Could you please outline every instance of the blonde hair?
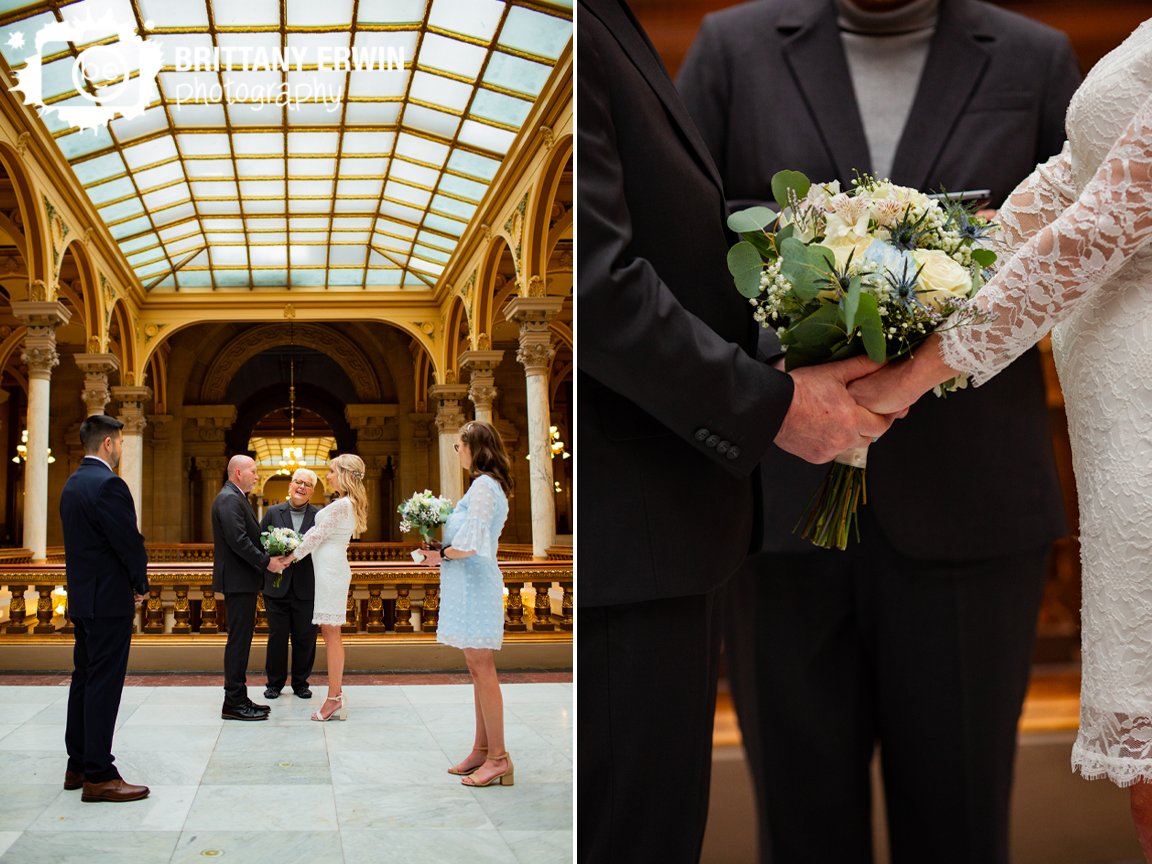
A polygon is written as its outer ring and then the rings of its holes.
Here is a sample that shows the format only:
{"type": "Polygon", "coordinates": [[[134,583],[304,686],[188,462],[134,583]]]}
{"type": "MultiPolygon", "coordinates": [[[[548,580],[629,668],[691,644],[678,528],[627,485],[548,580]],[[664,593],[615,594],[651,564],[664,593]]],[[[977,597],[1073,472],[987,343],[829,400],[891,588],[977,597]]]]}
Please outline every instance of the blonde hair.
{"type": "Polygon", "coordinates": [[[356,525],[354,533],[358,535],[366,531],[368,502],[364,483],[365,471],[365,464],[361,458],[354,454],[341,454],[330,461],[329,467],[336,473],[343,496],[348,498],[352,503],[356,525]]]}

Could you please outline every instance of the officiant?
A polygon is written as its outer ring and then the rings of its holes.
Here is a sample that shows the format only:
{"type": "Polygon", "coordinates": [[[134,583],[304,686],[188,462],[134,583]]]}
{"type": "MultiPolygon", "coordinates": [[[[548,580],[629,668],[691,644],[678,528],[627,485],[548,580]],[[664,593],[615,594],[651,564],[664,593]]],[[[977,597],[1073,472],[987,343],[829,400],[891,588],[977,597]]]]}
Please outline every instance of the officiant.
{"type": "MultiPolygon", "coordinates": [[[[309,684],[316,653],[316,627],[312,622],[315,585],[313,558],[309,556],[285,568],[279,576],[269,571],[265,573],[263,591],[269,629],[266,656],[266,682],[265,699],[277,699],[288,680],[288,647],[291,640],[291,687],[296,696],[303,699],[312,698],[309,684]]],[[[289,528],[302,536],[312,527],[319,508],[309,503],[318,480],[316,473],[307,468],[297,468],[290,481],[288,501],[268,507],[260,524],[261,531],[277,527],[289,528]]]]}
{"type": "MultiPolygon", "coordinates": [[[[929,394],[869,450],[867,504],[860,512],[860,540],[846,552],[819,550],[791,533],[826,471],[775,449],[763,461],[764,545],[726,588],[724,633],[728,674],[759,801],[762,861],[871,861],[872,810],[869,767],[879,748],[893,860],[939,864],[1005,864],[1016,727],[1025,695],[1049,545],[1067,530],[1051,447],[1041,359],[1033,348],[993,382],[939,399],[929,394]],[[835,830],[812,832],[812,814],[831,813],[835,830]]],[[[814,183],[836,180],[847,190],[857,171],[926,191],[986,190],[993,207],[1063,144],[1065,110],[1081,76],[1066,35],[1034,21],[976,0],[763,0],[706,16],[676,84],[719,168],[730,211],[772,200],[771,177],[782,168],[804,172],[814,183]]],[[[780,353],[767,330],[759,353],[780,353]]]]}

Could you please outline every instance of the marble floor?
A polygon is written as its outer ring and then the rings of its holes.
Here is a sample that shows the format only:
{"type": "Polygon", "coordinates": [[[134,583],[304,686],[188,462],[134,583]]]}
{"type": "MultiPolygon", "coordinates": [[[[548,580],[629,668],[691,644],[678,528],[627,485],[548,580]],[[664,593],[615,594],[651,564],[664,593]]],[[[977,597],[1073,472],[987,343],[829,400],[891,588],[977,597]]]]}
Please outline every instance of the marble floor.
{"type": "MultiPolygon", "coordinates": [[[[0,685],[0,860],[4,864],[121,864],[204,861],[219,857],[245,864],[337,864],[341,862],[473,862],[544,863],[572,861],[572,683],[513,683],[504,685],[507,748],[515,761],[515,786],[467,789],[445,769],[467,753],[471,744],[473,712],[468,684],[347,685],[348,721],[322,724],[308,721],[324,690],[308,701],[288,695],[271,702],[271,720],[257,723],[220,720],[220,686],[126,686],[113,751],[125,780],[151,786],[151,796],[142,802],[82,804],[79,792],[61,789],[65,762],[63,743],[67,690],[65,685],[0,685]]],[[[259,688],[249,687],[250,697],[261,703],[259,688]]]]}

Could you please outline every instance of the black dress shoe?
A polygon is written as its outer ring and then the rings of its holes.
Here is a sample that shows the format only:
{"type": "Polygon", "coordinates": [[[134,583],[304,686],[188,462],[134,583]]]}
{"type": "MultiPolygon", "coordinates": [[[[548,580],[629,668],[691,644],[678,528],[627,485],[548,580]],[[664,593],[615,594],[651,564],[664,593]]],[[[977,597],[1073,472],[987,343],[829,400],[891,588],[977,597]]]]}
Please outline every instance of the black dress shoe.
{"type": "Polygon", "coordinates": [[[264,698],[272,700],[278,698],[281,692],[281,688],[275,688],[270,686],[265,689],[264,694],[264,698]]]}
{"type": "Polygon", "coordinates": [[[270,707],[267,705],[263,705],[255,703],[248,699],[247,705],[252,708],[264,714],[270,714],[270,707]]]}
{"type": "Polygon", "coordinates": [[[267,712],[258,710],[255,706],[248,704],[237,706],[224,705],[221,714],[222,719],[228,720],[257,721],[267,720],[269,716],[267,712]]]}
{"type": "Polygon", "coordinates": [[[294,692],[296,696],[302,699],[310,699],[312,696],[312,692],[307,685],[298,688],[294,688],[294,692]]]}

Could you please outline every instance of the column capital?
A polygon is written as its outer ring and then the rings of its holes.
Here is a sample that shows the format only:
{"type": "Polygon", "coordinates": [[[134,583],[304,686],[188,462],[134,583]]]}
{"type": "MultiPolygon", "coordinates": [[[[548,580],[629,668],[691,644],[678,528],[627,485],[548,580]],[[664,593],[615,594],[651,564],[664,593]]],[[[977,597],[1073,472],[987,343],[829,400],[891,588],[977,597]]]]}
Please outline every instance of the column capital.
{"type": "Polygon", "coordinates": [[[234,423],[238,412],[234,405],[223,404],[219,405],[188,405],[183,408],[186,426],[186,441],[224,442],[225,433],[234,423]]]}
{"type": "Polygon", "coordinates": [[[119,360],[115,355],[108,353],[73,354],[75,362],[84,374],[85,381],[81,396],[88,416],[96,414],[103,414],[111,397],[108,384],[108,374],[119,369],[119,360]]]}
{"type": "Polygon", "coordinates": [[[119,418],[124,424],[124,435],[142,435],[147,422],[142,405],[152,397],[152,390],[145,386],[116,386],[111,388],[112,395],[120,404],[119,418]]]}
{"type": "Polygon", "coordinates": [[[351,427],[361,433],[373,429],[380,429],[390,421],[395,421],[399,414],[399,405],[389,403],[363,403],[361,404],[348,404],[345,409],[345,417],[351,427]]]}
{"type": "Polygon", "coordinates": [[[459,354],[459,364],[462,369],[468,369],[472,371],[474,376],[477,371],[492,371],[500,364],[505,352],[502,350],[470,350],[459,354]]]}
{"type": "Polygon", "coordinates": [[[31,301],[17,301],[12,304],[13,314],[27,325],[27,330],[24,340],[23,361],[27,364],[30,378],[50,379],[53,368],[59,364],[59,356],[56,350],[55,328],[70,321],[71,314],[61,302],[31,301]]]}
{"type": "Polygon", "coordinates": [[[440,434],[450,434],[456,432],[464,424],[464,412],[461,404],[468,394],[468,389],[465,385],[453,384],[432,385],[429,389],[429,397],[438,403],[438,409],[435,415],[435,423],[440,434]]]}
{"type": "Polygon", "coordinates": [[[566,298],[562,297],[530,297],[516,296],[509,300],[503,308],[503,314],[506,320],[521,325],[528,322],[535,322],[546,323],[558,315],[566,298]]]}
{"type": "Polygon", "coordinates": [[[166,441],[170,439],[172,428],[173,415],[169,414],[149,414],[147,417],[148,424],[153,428],[153,439],[156,441],[166,441]]]}

